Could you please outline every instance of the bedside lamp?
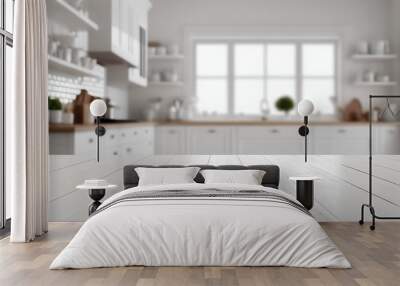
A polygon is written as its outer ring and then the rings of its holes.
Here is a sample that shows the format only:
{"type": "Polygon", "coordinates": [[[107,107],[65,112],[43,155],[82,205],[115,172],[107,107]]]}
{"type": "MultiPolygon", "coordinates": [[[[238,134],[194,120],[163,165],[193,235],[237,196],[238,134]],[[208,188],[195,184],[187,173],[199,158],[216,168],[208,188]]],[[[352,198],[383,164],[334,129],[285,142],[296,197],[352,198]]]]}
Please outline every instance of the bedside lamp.
{"type": "Polygon", "coordinates": [[[90,111],[91,113],[95,118],[97,125],[95,132],[97,136],[97,162],[99,162],[99,138],[100,136],[104,136],[106,132],[106,129],[102,126],[100,126],[100,117],[104,116],[107,110],[107,106],[105,102],[104,101],[100,99],[95,99],[97,100],[92,101],[90,105],[90,111]]]}
{"type": "Polygon", "coordinates": [[[305,162],[307,162],[307,135],[309,134],[308,121],[308,116],[311,115],[314,110],[314,105],[312,101],[305,99],[298,103],[298,113],[302,116],[304,117],[304,125],[299,128],[299,135],[305,137],[305,162]]]}

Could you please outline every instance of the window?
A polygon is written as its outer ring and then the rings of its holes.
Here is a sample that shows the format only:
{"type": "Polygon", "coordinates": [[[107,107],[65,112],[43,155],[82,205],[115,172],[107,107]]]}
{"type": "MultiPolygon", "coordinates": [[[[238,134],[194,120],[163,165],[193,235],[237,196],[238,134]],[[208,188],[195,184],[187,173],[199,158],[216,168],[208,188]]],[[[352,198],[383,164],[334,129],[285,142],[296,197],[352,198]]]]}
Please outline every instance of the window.
{"type": "MultiPolygon", "coordinates": [[[[9,201],[10,195],[5,193],[4,182],[4,140],[5,138],[4,133],[5,129],[4,114],[4,109],[6,96],[11,92],[11,79],[13,63],[11,54],[13,43],[13,30],[14,0],[0,0],[0,61],[1,65],[0,70],[0,144],[0,229],[4,229],[6,225],[6,221],[10,216],[9,201]]],[[[3,230],[0,230],[0,235],[2,234],[3,230]]]]}
{"type": "Polygon", "coordinates": [[[336,71],[336,45],[335,41],[323,42],[295,41],[254,41],[250,42],[229,40],[221,42],[195,42],[195,90],[198,101],[198,111],[202,114],[237,115],[260,115],[260,103],[265,97],[269,103],[271,115],[281,114],[275,107],[275,103],[281,96],[290,96],[296,103],[303,98],[312,99],[316,106],[316,110],[322,114],[333,114],[335,110],[331,97],[335,96],[337,80],[336,71]]]}

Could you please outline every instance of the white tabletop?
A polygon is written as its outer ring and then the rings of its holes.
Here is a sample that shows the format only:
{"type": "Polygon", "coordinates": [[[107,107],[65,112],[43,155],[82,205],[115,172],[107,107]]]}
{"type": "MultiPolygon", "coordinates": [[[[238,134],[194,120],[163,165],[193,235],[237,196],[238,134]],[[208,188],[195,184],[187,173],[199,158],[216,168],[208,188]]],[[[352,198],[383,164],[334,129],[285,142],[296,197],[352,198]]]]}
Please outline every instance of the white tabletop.
{"type": "Polygon", "coordinates": [[[117,185],[109,185],[99,186],[83,185],[79,185],[75,187],[78,189],[83,190],[87,190],[104,189],[110,189],[118,187],[117,185]]]}
{"type": "Polygon", "coordinates": [[[290,177],[289,180],[294,181],[312,181],[321,179],[320,177],[314,176],[299,176],[297,177],[293,176],[295,177],[290,177]]]}

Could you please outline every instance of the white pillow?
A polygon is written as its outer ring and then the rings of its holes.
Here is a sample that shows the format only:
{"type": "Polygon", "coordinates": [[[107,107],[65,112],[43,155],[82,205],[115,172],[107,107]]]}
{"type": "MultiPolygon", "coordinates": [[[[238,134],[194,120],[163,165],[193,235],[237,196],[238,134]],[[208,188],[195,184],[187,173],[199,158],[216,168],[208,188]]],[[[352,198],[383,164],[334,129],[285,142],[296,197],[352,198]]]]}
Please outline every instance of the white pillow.
{"type": "Polygon", "coordinates": [[[194,180],[200,169],[201,168],[195,167],[171,168],[151,168],[139,167],[134,169],[138,175],[139,179],[138,186],[155,185],[176,184],[195,183],[194,180]]]}
{"type": "Polygon", "coordinates": [[[255,185],[261,185],[264,176],[266,172],[261,170],[202,170],[201,173],[205,180],[205,184],[220,183],[240,184],[255,185]]]}

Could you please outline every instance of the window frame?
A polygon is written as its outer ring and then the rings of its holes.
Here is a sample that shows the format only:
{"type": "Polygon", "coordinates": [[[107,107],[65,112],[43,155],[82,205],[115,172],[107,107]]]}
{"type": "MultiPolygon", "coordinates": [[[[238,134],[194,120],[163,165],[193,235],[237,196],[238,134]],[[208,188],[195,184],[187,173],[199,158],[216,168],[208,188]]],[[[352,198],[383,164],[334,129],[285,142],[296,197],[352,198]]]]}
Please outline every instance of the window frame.
{"type": "MultiPolygon", "coordinates": [[[[235,78],[239,78],[258,79],[263,78],[263,96],[267,96],[267,83],[268,79],[294,79],[295,83],[295,98],[298,103],[303,97],[303,81],[306,79],[317,79],[328,78],[334,81],[333,87],[334,87],[333,93],[335,97],[339,96],[340,85],[339,80],[340,52],[340,42],[336,37],[328,38],[324,37],[298,38],[289,37],[275,38],[268,38],[262,37],[249,39],[241,37],[231,37],[224,39],[202,37],[198,39],[193,39],[191,52],[193,56],[192,65],[192,70],[191,89],[195,97],[198,98],[196,91],[197,91],[197,60],[196,47],[200,44],[226,44],[228,48],[228,63],[227,88],[228,112],[225,114],[219,114],[219,116],[231,117],[236,117],[240,116],[249,117],[259,116],[262,114],[243,114],[235,113],[235,96],[234,92],[235,78]],[[303,76],[302,44],[332,44],[334,47],[334,76],[303,76]],[[262,44],[264,47],[264,76],[235,76],[234,48],[235,44],[262,44]],[[270,44],[294,44],[296,56],[296,72],[295,76],[269,76],[266,71],[267,63],[267,46],[270,44]]],[[[333,114],[325,114],[328,116],[336,115],[336,107],[333,114]]]]}

